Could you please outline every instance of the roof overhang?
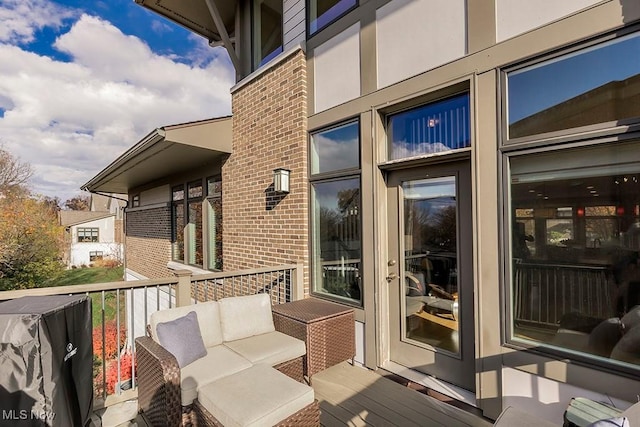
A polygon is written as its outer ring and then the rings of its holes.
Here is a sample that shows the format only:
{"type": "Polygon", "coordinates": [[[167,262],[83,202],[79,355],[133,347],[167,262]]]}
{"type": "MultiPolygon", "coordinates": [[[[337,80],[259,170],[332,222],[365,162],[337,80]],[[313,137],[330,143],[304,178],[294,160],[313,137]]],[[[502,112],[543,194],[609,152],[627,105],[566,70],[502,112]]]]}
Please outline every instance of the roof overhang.
{"type": "Polygon", "coordinates": [[[168,126],[154,130],[137,143],[80,188],[92,192],[128,194],[131,189],[217,161],[232,152],[232,117],[214,119],[168,126]]]}
{"type": "Polygon", "coordinates": [[[236,69],[239,69],[239,62],[233,45],[235,40],[236,30],[236,15],[238,8],[238,0],[135,0],[136,3],[186,28],[190,31],[206,38],[212,46],[222,45],[226,48],[236,69]]]}

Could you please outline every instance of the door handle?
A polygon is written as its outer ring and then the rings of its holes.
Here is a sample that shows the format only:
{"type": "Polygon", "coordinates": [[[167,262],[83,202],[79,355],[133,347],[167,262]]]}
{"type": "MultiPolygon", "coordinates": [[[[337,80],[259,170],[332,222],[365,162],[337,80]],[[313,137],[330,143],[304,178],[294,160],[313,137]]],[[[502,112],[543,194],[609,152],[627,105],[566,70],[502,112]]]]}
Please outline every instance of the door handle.
{"type": "Polygon", "coordinates": [[[386,278],[387,282],[389,282],[389,283],[396,279],[398,277],[396,273],[390,273],[386,278]]]}

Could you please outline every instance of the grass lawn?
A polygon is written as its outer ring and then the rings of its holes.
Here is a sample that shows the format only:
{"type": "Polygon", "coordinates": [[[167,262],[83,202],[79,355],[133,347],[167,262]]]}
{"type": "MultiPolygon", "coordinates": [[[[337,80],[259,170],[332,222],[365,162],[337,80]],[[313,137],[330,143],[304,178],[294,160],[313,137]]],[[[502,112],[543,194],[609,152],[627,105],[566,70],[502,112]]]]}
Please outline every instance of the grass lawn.
{"type": "MultiPolygon", "coordinates": [[[[60,277],[48,284],[50,286],[57,286],[74,285],[98,283],[117,282],[123,280],[123,266],[118,267],[102,267],[82,268],[66,270],[60,277]]],[[[104,293],[104,313],[105,321],[108,322],[116,319],[117,304],[116,291],[108,291],[104,293]]],[[[92,319],[94,327],[102,324],[102,292],[98,292],[89,294],[92,300],[92,319]]],[[[124,319],[124,291],[120,291],[120,313],[121,323],[124,319]]]]}

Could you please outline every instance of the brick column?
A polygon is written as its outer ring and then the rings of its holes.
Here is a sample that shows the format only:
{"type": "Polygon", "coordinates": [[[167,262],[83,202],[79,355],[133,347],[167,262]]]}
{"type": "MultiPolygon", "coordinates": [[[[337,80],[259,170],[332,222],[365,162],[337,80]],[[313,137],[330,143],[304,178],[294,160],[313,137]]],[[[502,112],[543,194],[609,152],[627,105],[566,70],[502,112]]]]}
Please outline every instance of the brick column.
{"type": "Polygon", "coordinates": [[[309,200],[307,174],[308,153],[307,132],[307,97],[306,60],[303,50],[298,50],[286,59],[236,90],[232,95],[233,125],[233,153],[222,168],[223,197],[223,217],[224,271],[301,262],[305,264],[305,289],[308,289],[308,238],[309,234],[308,207],[309,200]],[[291,169],[291,192],[285,196],[273,192],[273,171],[276,167],[291,169]]]}

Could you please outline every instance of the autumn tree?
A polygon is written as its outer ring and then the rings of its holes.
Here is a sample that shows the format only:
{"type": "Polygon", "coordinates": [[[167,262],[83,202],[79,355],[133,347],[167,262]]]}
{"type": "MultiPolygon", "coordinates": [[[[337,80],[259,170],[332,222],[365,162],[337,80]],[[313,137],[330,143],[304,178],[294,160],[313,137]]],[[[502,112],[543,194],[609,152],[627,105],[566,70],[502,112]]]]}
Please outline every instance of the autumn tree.
{"type": "Polygon", "coordinates": [[[14,195],[26,194],[28,191],[27,186],[27,182],[32,175],[32,170],[30,164],[22,162],[2,147],[0,145],[0,197],[5,198],[14,195]]]}
{"type": "Polygon", "coordinates": [[[90,210],[90,196],[76,196],[67,200],[64,205],[66,209],[80,211],[86,211],[90,210]]]}
{"type": "Polygon", "coordinates": [[[0,149],[0,216],[0,290],[37,287],[54,278],[62,272],[63,267],[60,261],[63,245],[63,229],[58,225],[57,212],[57,203],[49,198],[35,197],[28,191],[27,180],[32,174],[30,165],[21,162],[4,149],[0,149]]]}

